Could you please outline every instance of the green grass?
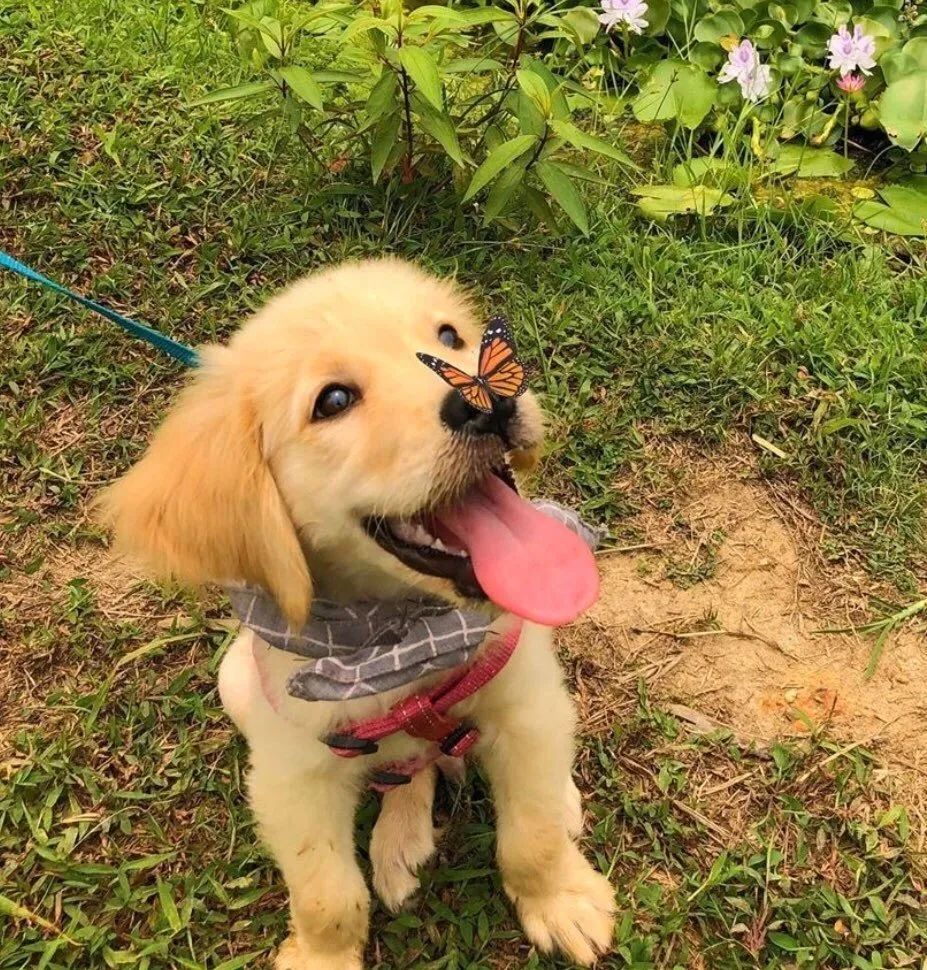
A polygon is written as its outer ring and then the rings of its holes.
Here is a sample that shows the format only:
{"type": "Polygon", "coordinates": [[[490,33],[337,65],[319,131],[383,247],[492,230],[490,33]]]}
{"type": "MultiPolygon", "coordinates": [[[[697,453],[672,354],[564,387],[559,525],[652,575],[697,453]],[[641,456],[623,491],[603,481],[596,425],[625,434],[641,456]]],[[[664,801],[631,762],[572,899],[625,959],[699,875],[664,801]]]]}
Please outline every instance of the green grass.
{"type": "MultiPolygon", "coordinates": [[[[5,856],[3,895],[57,926],[55,933],[23,917],[0,929],[0,968],[229,968],[251,965],[244,957],[269,952],[286,932],[285,893],[267,858],[256,845],[251,818],[240,794],[246,755],[219,708],[213,681],[225,635],[208,632],[201,621],[192,627],[194,637],[104,685],[74,674],[49,695],[45,729],[29,729],[16,739],[0,801],[0,845],[5,856]]],[[[621,913],[616,950],[605,967],[688,967],[699,953],[711,968],[808,966],[895,967],[927,948],[923,893],[905,849],[909,819],[871,784],[872,756],[859,747],[845,752],[822,740],[751,754],[723,735],[695,739],[641,695],[629,697],[614,733],[587,741],[579,766],[593,818],[588,846],[616,884],[621,913]]],[[[478,780],[443,801],[449,829],[415,903],[399,917],[375,910],[370,967],[564,967],[530,954],[504,899],[492,861],[492,813],[484,785],[478,780]]],[[[139,629],[109,623],[87,598],[55,627],[74,664],[109,669],[139,629]]],[[[370,799],[358,818],[362,858],[375,810],[370,799]]]]}
{"type": "MultiPolygon", "coordinates": [[[[476,286],[490,307],[509,311],[553,418],[551,456],[543,472],[545,487],[616,524],[632,499],[615,486],[650,436],[681,434],[711,442],[753,431],[780,447],[789,458],[763,457],[766,471],[797,483],[829,524],[828,549],[835,556],[860,553],[872,567],[913,588],[922,572],[927,386],[924,260],[846,244],[821,225],[736,214],[725,221],[663,229],[638,219],[620,186],[598,194],[590,239],[487,230],[419,186],[367,193],[356,179],[319,181],[291,138],[273,122],[246,128],[241,113],[185,107],[186,100],[238,79],[237,61],[217,30],[215,0],[129,4],[112,0],[61,0],[55,4],[0,1],[0,245],[46,272],[191,343],[224,337],[275,288],[312,268],[347,257],[396,251],[476,286]]],[[[121,967],[235,969],[249,953],[268,953],[285,931],[285,892],[256,842],[241,794],[245,752],[218,708],[213,676],[225,637],[195,600],[147,588],[128,613],[109,603],[92,566],[64,588],[47,579],[32,598],[0,606],[0,655],[23,695],[5,723],[0,816],[0,896],[56,925],[76,946],[27,916],[0,924],[0,970],[121,967]],[[128,651],[176,633],[185,635],[110,678],[114,663],[128,651]]],[[[757,758],[723,739],[694,742],[644,699],[629,704],[618,736],[588,742],[582,769],[598,820],[588,846],[615,878],[623,914],[611,967],[690,966],[701,951],[707,967],[900,966],[926,952],[922,888],[906,846],[906,819],[871,783],[871,758],[859,748],[833,759],[826,741],[757,758]],[[702,806],[703,790],[747,772],[750,777],[702,806]],[[709,823],[691,816],[697,801],[709,823]]],[[[178,368],[99,321],[16,279],[1,278],[4,341],[0,357],[0,581],[27,583],[70,547],[101,547],[86,502],[136,456],[181,378],[178,368]]],[[[440,967],[558,966],[527,953],[492,871],[490,809],[478,783],[457,808],[449,837],[418,904],[399,920],[377,913],[370,965],[440,967]]]]}

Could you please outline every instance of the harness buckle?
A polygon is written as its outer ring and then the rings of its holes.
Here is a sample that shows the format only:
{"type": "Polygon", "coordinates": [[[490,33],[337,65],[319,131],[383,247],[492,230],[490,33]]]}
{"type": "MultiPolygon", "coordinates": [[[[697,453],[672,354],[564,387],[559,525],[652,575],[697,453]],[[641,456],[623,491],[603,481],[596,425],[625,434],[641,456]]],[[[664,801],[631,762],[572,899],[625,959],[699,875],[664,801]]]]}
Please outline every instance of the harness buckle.
{"type": "Polygon", "coordinates": [[[444,737],[440,740],[439,747],[442,753],[448,756],[458,758],[464,756],[480,738],[480,731],[475,727],[466,723],[461,723],[444,737]]]}
{"type": "Polygon", "coordinates": [[[393,788],[410,784],[412,780],[412,776],[399,771],[384,769],[377,769],[372,772],[370,776],[370,783],[372,787],[381,792],[390,790],[393,788]]]}
{"type": "Polygon", "coordinates": [[[350,734],[333,733],[323,739],[325,744],[330,747],[333,753],[341,757],[352,758],[361,755],[375,754],[378,750],[378,745],[372,740],[360,738],[350,734]]]}

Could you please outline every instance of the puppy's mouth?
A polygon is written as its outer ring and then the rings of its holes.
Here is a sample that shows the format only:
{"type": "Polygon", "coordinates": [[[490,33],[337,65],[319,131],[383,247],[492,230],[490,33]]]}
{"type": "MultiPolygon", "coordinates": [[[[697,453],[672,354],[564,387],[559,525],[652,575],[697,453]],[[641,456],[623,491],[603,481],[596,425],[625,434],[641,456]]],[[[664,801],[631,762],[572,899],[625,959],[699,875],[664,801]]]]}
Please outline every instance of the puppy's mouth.
{"type": "Polygon", "coordinates": [[[451,581],[458,594],[469,599],[486,599],[523,618],[551,626],[569,622],[590,606],[598,594],[598,577],[594,559],[582,539],[560,522],[520,497],[509,467],[500,466],[476,484],[454,503],[405,517],[373,516],[363,520],[367,533],[379,546],[415,572],[451,581]]]}

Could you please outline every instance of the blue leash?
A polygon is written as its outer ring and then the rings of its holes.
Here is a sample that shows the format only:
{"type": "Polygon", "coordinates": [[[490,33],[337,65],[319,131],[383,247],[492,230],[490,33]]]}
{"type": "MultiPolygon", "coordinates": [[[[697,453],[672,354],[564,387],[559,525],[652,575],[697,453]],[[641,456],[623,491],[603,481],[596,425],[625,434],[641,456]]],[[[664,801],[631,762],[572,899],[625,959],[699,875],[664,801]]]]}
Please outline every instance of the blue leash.
{"type": "Polygon", "coordinates": [[[200,363],[198,354],[194,349],[171,338],[151,328],[126,317],[107,307],[80,295],[58,284],[0,250],[0,268],[5,268],[27,279],[38,283],[55,292],[65,296],[116,324],[128,332],[171,356],[188,367],[197,367],[200,363]]]}

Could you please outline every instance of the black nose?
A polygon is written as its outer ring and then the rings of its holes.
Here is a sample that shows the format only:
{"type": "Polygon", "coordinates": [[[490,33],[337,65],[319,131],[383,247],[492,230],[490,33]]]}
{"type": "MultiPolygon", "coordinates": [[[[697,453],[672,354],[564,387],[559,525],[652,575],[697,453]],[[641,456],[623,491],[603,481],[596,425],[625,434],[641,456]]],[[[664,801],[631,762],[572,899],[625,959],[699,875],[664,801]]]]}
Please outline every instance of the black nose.
{"type": "Polygon", "coordinates": [[[473,435],[482,435],[495,434],[506,440],[508,427],[515,412],[516,404],[514,398],[493,398],[493,411],[489,413],[479,410],[468,403],[458,391],[451,391],[446,396],[441,407],[440,416],[445,425],[453,431],[473,435]]]}

